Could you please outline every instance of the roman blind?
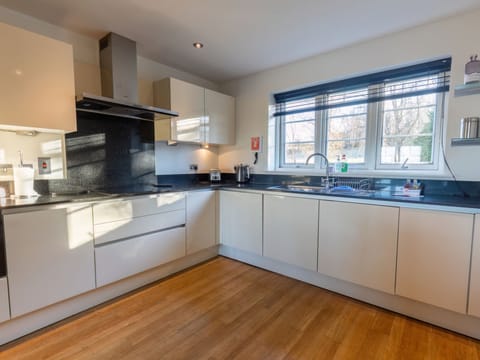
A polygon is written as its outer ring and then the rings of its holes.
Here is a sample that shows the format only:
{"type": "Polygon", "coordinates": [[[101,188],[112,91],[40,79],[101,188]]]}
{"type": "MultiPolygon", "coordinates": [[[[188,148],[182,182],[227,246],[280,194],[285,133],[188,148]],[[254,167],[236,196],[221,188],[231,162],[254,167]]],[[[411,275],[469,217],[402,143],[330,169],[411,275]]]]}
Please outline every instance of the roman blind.
{"type": "Polygon", "coordinates": [[[394,69],[331,82],[274,94],[275,103],[274,116],[282,116],[299,113],[360,104],[434,93],[445,92],[449,91],[450,79],[451,57],[394,69]]]}

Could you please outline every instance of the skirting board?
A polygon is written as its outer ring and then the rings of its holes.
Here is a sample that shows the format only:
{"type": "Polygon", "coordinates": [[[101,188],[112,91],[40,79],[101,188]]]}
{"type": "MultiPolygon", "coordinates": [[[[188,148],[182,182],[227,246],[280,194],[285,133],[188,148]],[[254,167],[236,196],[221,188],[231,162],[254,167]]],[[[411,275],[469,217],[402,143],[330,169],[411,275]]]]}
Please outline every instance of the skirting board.
{"type": "Polygon", "coordinates": [[[76,314],[153,282],[197,264],[212,258],[218,255],[218,247],[215,246],[210,248],[182,258],[158,267],[86,293],[17,318],[15,318],[0,324],[0,345],[2,345],[76,314]]]}
{"type": "Polygon", "coordinates": [[[219,250],[220,255],[236,260],[314,285],[368,303],[389,310],[447,329],[478,339],[480,339],[480,318],[470,316],[450,311],[395,295],[392,295],[351,283],[326,276],[319,273],[283,263],[278,261],[223,245],[220,245],[219,250]]]}

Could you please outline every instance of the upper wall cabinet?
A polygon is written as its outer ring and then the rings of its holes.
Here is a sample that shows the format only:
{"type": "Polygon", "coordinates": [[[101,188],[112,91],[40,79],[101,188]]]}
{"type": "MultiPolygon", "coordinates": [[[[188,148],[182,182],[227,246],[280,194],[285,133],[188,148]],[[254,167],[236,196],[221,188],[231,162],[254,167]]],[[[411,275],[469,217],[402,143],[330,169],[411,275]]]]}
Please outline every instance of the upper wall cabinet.
{"type": "Polygon", "coordinates": [[[44,129],[63,132],[76,131],[75,94],[73,56],[73,50],[71,45],[11,26],[0,23],[0,42],[2,50],[0,54],[0,126],[7,127],[24,127],[32,129],[44,129]]]}
{"type": "Polygon", "coordinates": [[[165,78],[154,83],[154,101],[156,106],[179,112],[179,117],[156,121],[155,126],[155,139],[160,142],[161,140],[216,144],[233,144],[235,140],[235,101],[233,97],[173,78],[165,78]]]}

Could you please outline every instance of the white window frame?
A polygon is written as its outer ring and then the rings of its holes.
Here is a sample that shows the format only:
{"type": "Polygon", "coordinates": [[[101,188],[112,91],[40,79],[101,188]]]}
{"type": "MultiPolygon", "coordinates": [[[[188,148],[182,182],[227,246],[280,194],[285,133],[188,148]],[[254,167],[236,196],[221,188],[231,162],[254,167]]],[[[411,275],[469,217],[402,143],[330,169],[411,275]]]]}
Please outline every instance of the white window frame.
{"type": "MultiPolygon", "coordinates": [[[[436,93],[436,108],[434,121],[433,134],[432,164],[410,164],[407,162],[406,167],[402,167],[402,164],[381,164],[381,153],[383,129],[383,102],[371,102],[367,103],[367,120],[366,129],[365,162],[361,164],[349,164],[349,171],[381,171],[402,172],[406,173],[420,170],[437,171],[440,169],[440,164],[441,136],[444,124],[444,115],[446,103],[446,93],[436,93]]],[[[325,169],[325,161],[320,157],[314,157],[308,165],[304,164],[285,164],[283,158],[284,150],[283,146],[284,116],[277,118],[275,125],[276,129],[276,140],[277,146],[275,146],[276,158],[275,171],[282,171],[305,170],[322,171],[325,169]]],[[[315,112],[315,129],[314,152],[320,152],[326,155],[327,144],[328,110],[320,110],[315,112]]],[[[369,86],[369,94],[384,86],[383,84],[369,86]]],[[[316,98],[316,102],[320,101],[327,95],[322,95],[316,98]]]]}

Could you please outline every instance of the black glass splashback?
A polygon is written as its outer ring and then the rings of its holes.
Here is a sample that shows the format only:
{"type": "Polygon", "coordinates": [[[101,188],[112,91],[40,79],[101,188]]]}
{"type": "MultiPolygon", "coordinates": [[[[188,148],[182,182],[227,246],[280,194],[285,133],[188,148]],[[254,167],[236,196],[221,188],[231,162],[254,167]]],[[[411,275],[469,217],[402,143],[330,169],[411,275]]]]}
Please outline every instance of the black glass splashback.
{"type": "Polygon", "coordinates": [[[93,189],[144,183],[156,183],[154,152],[154,124],[151,122],[133,119],[128,119],[110,116],[77,112],[77,131],[66,135],[67,180],[48,181],[49,192],[72,191],[75,187],[93,189]]]}

